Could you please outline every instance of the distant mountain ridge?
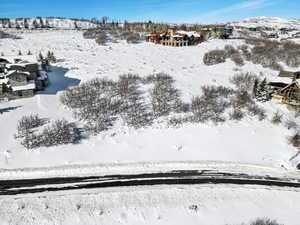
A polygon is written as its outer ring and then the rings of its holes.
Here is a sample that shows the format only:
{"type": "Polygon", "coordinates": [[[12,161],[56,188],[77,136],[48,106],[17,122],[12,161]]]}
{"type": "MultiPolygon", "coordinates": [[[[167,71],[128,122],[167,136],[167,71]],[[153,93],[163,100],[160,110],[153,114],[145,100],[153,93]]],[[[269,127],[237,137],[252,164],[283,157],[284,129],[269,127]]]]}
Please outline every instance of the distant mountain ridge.
{"type": "Polygon", "coordinates": [[[22,29],[45,28],[69,29],[77,29],[75,28],[83,29],[87,29],[92,28],[97,26],[96,24],[89,20],[82,19],[78,19],[58,18],[52,17],[46,18],[42,17],[38,17],[36,18],[21,18],[9,19],[3,18],[5,19],[0,19],[0,28],[18,28],[22,29]]]}
{"type": "Polygon", "coordinates": [[[268,27],[278,29],[282,28],[295,29],[300,29],[300,19],[287,19],[276,17],[267,17],[261,16],[263,17],[255,17],[242,20],[238,22],[233,22],[229,24],[232,25],[246,27],[268,27]]]}

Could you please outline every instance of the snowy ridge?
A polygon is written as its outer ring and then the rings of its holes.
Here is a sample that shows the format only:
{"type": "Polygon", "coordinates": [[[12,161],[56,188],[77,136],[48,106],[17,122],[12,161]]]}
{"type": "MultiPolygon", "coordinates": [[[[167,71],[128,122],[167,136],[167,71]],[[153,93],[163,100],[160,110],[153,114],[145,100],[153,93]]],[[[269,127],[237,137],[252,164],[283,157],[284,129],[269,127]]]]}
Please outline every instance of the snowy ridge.
{"type": "Polygon", "coordinates": [[[30,28],[28,29],[35,28],[46,28],[67,29],[73,29],[78,28],[83,29],[87,29],[96,27],[96,24],[92,23],[92,22],[87,20],[58,18],[23,18],[21,19],[4,19],[0,20],[0,28],[30,28]]]}
{"type": "Polygon", "coordinates": [[[71,177],[100,176],[122,174],[128,174],[157,173],[174,171],[185,170],[208,170],[235,173],[243,173],[251,175],[275,176],[279,178],[286,178],[299,179],[300,175],[299,173],[283,169],[262,166],[258,165],[242,164],[226,162],[202,161],[201,162],[191,161],[187,161],[183,162],[153,162],[127,163],[97,164],[99,165],[77,165],[46,168],[12,169],[14,170],[0,170],[0,180],[27,179],[46,178],[71,177]]]}
{"type": "Polygon", "coordinates": [[[287,19],[275,17],[253,17],[255,18],[251,18],[245,19],[239,22],[234,22],[229,25],[246,27],[252,28],[255,27],[267,27],[277,29],[283,28],[292,29],[300,29],[300,20],[298,19],[287,19]]]}

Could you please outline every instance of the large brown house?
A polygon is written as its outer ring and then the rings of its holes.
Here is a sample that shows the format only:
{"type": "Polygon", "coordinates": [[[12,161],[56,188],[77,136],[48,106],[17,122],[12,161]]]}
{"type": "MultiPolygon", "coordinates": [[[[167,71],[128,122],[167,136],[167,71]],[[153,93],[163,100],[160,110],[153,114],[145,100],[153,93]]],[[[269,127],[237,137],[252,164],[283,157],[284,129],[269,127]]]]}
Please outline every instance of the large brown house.
{"type": "Polygon", "coordinates": [[[194,45],[201,43],[204,39],[202,35],[196,32],[176,31],[176,28],[169,28],[166,32],[158,33],[160,32],[155,32],[151,33],[146,36],[146,41],[154,43],[168,46],[179,47],[185,46],[194,45]]]}

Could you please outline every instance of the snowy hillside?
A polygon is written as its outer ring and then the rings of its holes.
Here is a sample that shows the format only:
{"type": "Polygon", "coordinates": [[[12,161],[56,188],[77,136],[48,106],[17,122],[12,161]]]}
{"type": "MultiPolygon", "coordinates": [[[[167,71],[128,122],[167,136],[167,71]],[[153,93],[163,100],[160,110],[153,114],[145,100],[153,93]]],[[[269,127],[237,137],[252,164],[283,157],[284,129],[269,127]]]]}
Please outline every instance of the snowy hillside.
{"type": "Polygon", "coordinates": [[[75,19],[55,18],[24,18],[20,19],[0,19],[0,28],[46,28],[67,29],[73,29],[77,28],[86,29],[96,27],[96,25],[90,21],[86,20],[75,19]]]}
{"type": "Polygon", "coordinates": [[[277,29],[284,28],[291,29],[295,29],[300,30],[300,20],[298,19],[286,19],[275,17],[253,17],[255,18],[250,18],[242,20],[239,22],[234,22],[230,24],[232,25],[246,27],[252,28],[255,27],[265,27],[277,29]]]}
{"type": "Polygon", "coordinates": [[[246,117],[240,122],[230,121],[217,126],[211,123],[187,124],[180,127],[169,127],[164,120],[155,122],[151,127],[134,130],[127,127],[120,121],[111,129],[96,136],[92,136],[85,139],[79,144],[57,146],[29,151],[24,148],[14,137],[18,120],[23,116],[32,113],[38,113],[41,117],[51,120],[65,118],[71,122],[76,121],[71,112],[60,103],[59,96],[67,87],[73,86],[96,77],[116,80],[121,75],[127,73],[137,74],[144,77],[154,73],[163,72],[170,74],[175,80],[175,85],[180,90],[183,101],[189,101],[195,96],[200,95],[202,85],[218,85],[231,86],[230,79],[235,73],[244,72],[260,73],[268,78],[273,79],[277,78],[278,72],[263,67],[259,65],[246,62],[244,66],[239,68],[229,59],[225,63],[212,66],[203,65],[202,57],[207,51],[217,48],[222,49],[227,43],[236,46],[243,44],[243,40],[212,40],[198,46],[178,48],[167,47],[148,43],[143,43],[134,45],[123,42],[100,46],[93,40],[84,39],[79,31],[36,31],[22,34],[22,39],[6,39],[0,40],[0,47],[6,58],[10,60],[16,57],[34,61],[39,52],[45,53],[49,50],[54,52],[58,60],[49,74],[50,86],[44,91],[31,98],[23,99],[0,103],[1,108],[0,125],[6,128],[0,130],[1,143],[0,152],[0,167],[5,168],[36,167],[55,166],[70,164],[81,164],[123,162],[157,161],[200,160],[212,160],[259,164],[279,167],[284,166],[288,168],[295,165],[296,161],[288,160],[297,153],[295,149],[287,143],[287,136],[294,132],[285,128],[283,124],[295,116],[284,106],[275,101],[261,105],[267,110],[268,118],[262,122],[252,117],[246,117]],[[270,121],[273,114],[277,110],[284,114],[284,123],[279,126],[273,125],[270,121]],[[31,51],[33,56],[18,56],[18,50],[24,52],[31,51]]]}

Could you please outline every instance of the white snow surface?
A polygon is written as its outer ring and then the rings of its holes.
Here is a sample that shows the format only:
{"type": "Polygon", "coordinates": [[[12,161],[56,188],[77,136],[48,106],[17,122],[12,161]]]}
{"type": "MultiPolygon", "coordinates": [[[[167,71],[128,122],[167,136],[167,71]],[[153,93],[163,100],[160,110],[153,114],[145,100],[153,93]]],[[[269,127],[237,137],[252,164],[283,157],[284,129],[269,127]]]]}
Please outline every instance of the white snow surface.
{"type": "Polygon", "coordinates": [[[300,200],[299,190],[291,189],[286,189],[264,188],[257,186],[211,185],[194,185],[190,186],[167,186],[124,188],[114,188],[102,190],[101,193],[81,191],[82,192],[75,191],[67,194],[63,192],[53,194],[31,195],[0,198],[0,222],[4,225],[55,225],[79,225],[83,224],[90,225],[100,224],[111,225],[122,224],[127,225],[138,225],[142,224],[151,225],[178,225],[182,224],[197,225],[215,225],[240,224],[252,221],[258,217],[268,217],[272,219],[276,219],[280,224],[291,225],[299,225],[299,220],[300,210],[297,204],[300,200]]]}
{"type": "Polygon", "coordinates": [[[283,28],[294,29],[300,30],[300,20],[298,19],[287,19],[276,17],[268,17],[263,16],[259,17],[255,17],[242,20],[238,22],[233,22],[229,24],[238,26],[247,27],[265,27],[277,29],[283,28]]]}
{"type": "Polygon", "coordinates": [[[105,46],[98,46],[94,40],[83,39],[82,32],[73,30],[41,31],[18,33],[23,39],[0,39],[0,51],[10,60],[17,57],[19,49],[25,54],[29,49],[34,56],[21,56],[23,60],[34,61],[39,52],[46,54],[48,50],[53,51],[58,60],[49,76],[50,86],[44,91],[31,98],[23,99],[0,103],[1,114],[0,119],[0,168],[7,169],[76,165],[114,163],[174,161],[208,160],[255,164],[289,168],[297,163],[297,159],[292,162],[288,160],[297,152],[294,148],[287,144],[286,136],[292,133],[282,126],[276,126],[270,123],[271,116],[277,110],[285,114],[284,119],[292,118],[293,114],[284,106],[275,101],[263,105],[267,110],[269,118],[261,122],[254,118],[248,117],[239,122],[229,121],[221,125],[208,124],[186,124],[178,128],[167,127],[165,121],[159,122],[148,128],[136,130],[125,127],[122,123],[118,123],[110,130],[84,140],[80,144],[72,145],[65,145],[28,151],[23,148],[14,138],[16,131],[17,122],[22,116],[37,113],[43,118],[47,118],[51,120],[65,118],[71,122],[76,121],[70,112],[59,101],[59,94],[68,87],[96,77],[105,77],[116,80],[121,75],[127,73],[134,73],[144,76],[154,73],[165,72],[173,76],[176,81],[175,85],[181,90],[182,98],[186,101],[191,101],[192,97],[201,94],[201,86],[210,84],[230,86],[229,78],[240,71],[247,72],[260,73],[271,79],[276,78],[277,72],[248,62],[241,68],[237,68],[234,63],[230,60],[223,64],[212,66],[205,66],[202,61],[203,55],[209,50],[217,48],[223,48],[227,43],[236,46],[243,44],[243,40],[211,40],[197,46],[177,48],[163,46],[150,43],[144,43],[133,45],[122,42],[105,46]]]}

